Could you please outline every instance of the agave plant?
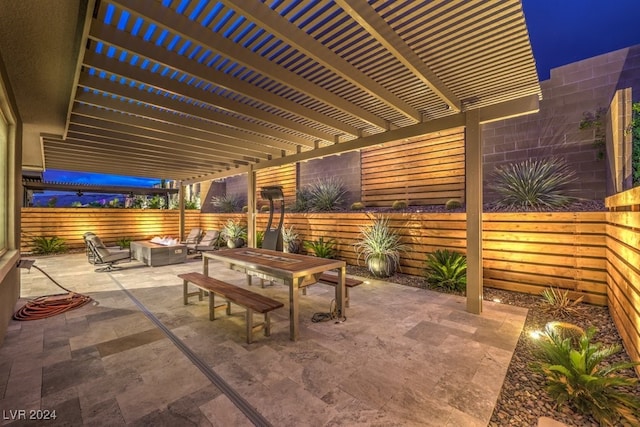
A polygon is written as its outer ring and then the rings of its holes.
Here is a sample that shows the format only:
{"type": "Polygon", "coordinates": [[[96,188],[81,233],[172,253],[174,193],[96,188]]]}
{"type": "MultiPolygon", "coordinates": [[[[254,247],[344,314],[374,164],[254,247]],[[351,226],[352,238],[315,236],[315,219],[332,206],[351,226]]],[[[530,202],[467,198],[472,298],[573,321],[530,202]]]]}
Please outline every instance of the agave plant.
{"type": "Polygon", "coordinates": [[[502,167],[497,167],[494,173],[495,182],[491,187],[501,196],[496,205],[502,208],[560,208],[572,202],[576,198],[566,195],[565,187],[576,180],[575,173],[562,158],[555,157],[543,159],[528,159],[522,162],[510,164],[502,167]]]}
{"type": "Polygon", "coordinates": [[[304,244],[305,249],[313,251],[314,255],[321,258],[335,258],[336,254],[336,242],[333,238],[326,241],[325,242],[323,237],[321,237],[315,241],[305,241],[304,244]]]}
{"type": "Polygon", "coordinates": [[[389,225],[389,219],[385,217],[377,217],[370,226],[360,227],[361,239],[353,245],[358,255],[358,263],[361,256],[363,256],[369,270],[374,276],[381,277],[387,277],[395,273],[400,264],[400,253],[407,250],[407,246],[401,242],[400,237],[389,225]]]}
{"type": "Polygon", "coordinates": [[[308,212],[311,208],[311,203],[310,205],[311,196],[309,188],[303,187],[296,190],[296,197],[294,203],[288,207],[288,210],[295,212],[308,212]]]}
{"type": "Polygon", "coordinates": [[[425,273],[427,281],[431,286],[446,290],[462,292],[466,290],[467,278],[466,274],[467,266],[466,257],[461,253],[444,249],[439,249],[427,255],[425,273]]]}
{"type": "Polygon", "coordinates": [[[618,345],[605,346],[601,343],[591,343],[596,329],[590,326],[580,338],[577,346],[572,345],[572,338],[562,336],[555,327],[547,326],[541,340],[537,341],[539,354],[543,361],[533,363],[532,368],[546,378],[546,388],[552,398],[560,405],[567,403],[583,414],[590,415],[602,425],[623,425],[622,421],[631,425],[639,425],[640,399],[624,390],[634,387],[638,384],[638,378],[619,375],[620,371],[633,368],[639,362],[621,362],[604,365],[603,361],[622,350],[618,345]]]}
{"type": "Polygon", "coordinates": [[[338,209],[342,206],[344,197],[346,192],[343,182],[339,179],[332,176],[325,179],[319,179],[309,186],[310,197],[309,202],[312,211],[330,211],[338,209]]]}

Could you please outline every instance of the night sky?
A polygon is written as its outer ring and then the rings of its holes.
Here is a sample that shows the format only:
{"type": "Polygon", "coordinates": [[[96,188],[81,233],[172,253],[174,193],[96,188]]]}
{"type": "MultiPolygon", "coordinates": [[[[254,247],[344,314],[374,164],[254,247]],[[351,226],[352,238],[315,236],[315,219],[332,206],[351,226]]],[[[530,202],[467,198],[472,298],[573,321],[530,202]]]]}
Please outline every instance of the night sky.
{"type": "MultiPolygon", "coordinates": [[[[640,44],[640,0],[522,0],[533,51],[540,80],[547,80],[550,76],[550,69],[623,48],[640,44]]],[[[119,185],[148,187],[160,181],[155,179],[48,170],[44,174],[45,181],[68,182],[107,185],[119,185]]]]}

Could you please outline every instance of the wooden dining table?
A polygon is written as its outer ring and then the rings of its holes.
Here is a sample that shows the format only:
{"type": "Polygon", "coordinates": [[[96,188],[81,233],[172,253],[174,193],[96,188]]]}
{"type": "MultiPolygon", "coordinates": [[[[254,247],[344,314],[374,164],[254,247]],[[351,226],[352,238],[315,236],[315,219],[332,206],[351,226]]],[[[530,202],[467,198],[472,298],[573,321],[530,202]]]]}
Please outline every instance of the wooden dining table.
{"type": "Polygon", "coordinates": [[[245,273],[247,277],[247,285],[252,285],[252,275],[264,280],[270,280],[284,283],[289,289],[290,340],[297,341],[299,332],[299,289],[317,282],[320,275],[324,272],[334,269],[338,274],[338,284],[335,288],[335,298],[338,317],[345,316],[345,283],[346,265],[344,261],[256,248],[236,248],[203,253],[203,274],[209,276],[210,272],[209,264],[211,260],[220,261],[228,268],[245,273]]]}

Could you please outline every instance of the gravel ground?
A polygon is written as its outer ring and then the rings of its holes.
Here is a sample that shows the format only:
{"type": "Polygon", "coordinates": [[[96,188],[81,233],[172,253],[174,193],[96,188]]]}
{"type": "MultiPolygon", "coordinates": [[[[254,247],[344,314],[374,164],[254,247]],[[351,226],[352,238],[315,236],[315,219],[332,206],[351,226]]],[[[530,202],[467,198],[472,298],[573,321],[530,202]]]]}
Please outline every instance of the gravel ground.
{"type": "MultiPolygon", "coordinates": [[[[536,360],[533,354],[534,344],[528,333],[541,330],[548,321],[557,320],[546,312],[544,300],[540,296],[488,288],[484,288],[484,299],[490,301],[497,299],[506,304],[529,308],[524,328],[517,345],[489,425],[493,427],[502,426],[536,426],[540,417],[548,417],[564,423],[569,426],[594,427],[600,425],[593,419],[580,414],[567,405],[558,408],[545,390],[543,378],[531,370],[529,365],[536,360]]],[[[564,319],[585,329],[589,326],[594,326],[597,330],[594,340],[608,345],[612,344],[623,345],[622,341],[607,308],[588,304],[580,304],[580,316],[564,319]]],[[[384,280],[409,286],[425,288],[425,281],[422,277],[396,274],[384,280]]],[[[365,267],[348,266],[347,273],[364,277],[372,277],[365,267]]],[[[628,354],[623,350],[604,362],[630,361],[628,354]]],[[[632,377],[636,377],[635,371],[630,369],[622,374],[632,377]]],[[[640,398],[640,386],[629,391],[640,398]]]]}

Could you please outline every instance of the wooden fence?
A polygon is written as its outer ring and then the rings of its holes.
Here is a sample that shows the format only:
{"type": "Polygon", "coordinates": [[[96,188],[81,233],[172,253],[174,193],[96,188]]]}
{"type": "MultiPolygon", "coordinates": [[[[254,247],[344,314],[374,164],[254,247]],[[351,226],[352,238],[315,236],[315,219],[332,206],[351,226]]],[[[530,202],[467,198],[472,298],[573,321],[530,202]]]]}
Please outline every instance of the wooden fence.
{"type": "MultiPolygon", "coordinates": [[[[490,213],[484,215],[484,286],[536,294],[549,286],[570,290],[574,296],[583,295],[588,303],[607,304],[607,261],[606,212],[587,212],[583,213],[490,213]]],[[[57,236],[65,240],[70,247],[83,248],[82,234],[87,231],[97,232],[107,243],[112,243],[123,236],[142,241],[160,235],[178,236],[179,212],[169,210],[24,208],[22,212],[23,252],[31,251],[29,236],[57,236]]],[[[464,213],[388,213],[391,225],[410,248],[401,258],[402,273],[421,276],[427,254],[439,248],[456,250],[464,253],[466,244],[466,225],[464,213]]],[[[370,224],[375,215],[366,213],[287,213],[284,226],[293,226],[303,240],[316,240],[320,237],[336,239],[338,257],[353,265],[359,261],[352,245],[358,240],[361,226],[370,224]]],[[[185,228],[220,229],[228,219],[235,219],[246,223],[246,214],[201,214],[196,211],[186,211],[185,228]]],[[[257,216],[257,230],[264,229],[269,215],[260,212],[257,216]]]]}
{"type": "MultiPolygon", "coordinates": [[[[640,213],[640,187],[635,188],[608,198],[605,202],[610,211],[607,215],[607,247],[606,254],[607,270],[608,300],[609,309],[629,355],[633,360],[640,361],[640,213]]],[[[640,375],[640,367],[637,371],[640,375]]]]}

